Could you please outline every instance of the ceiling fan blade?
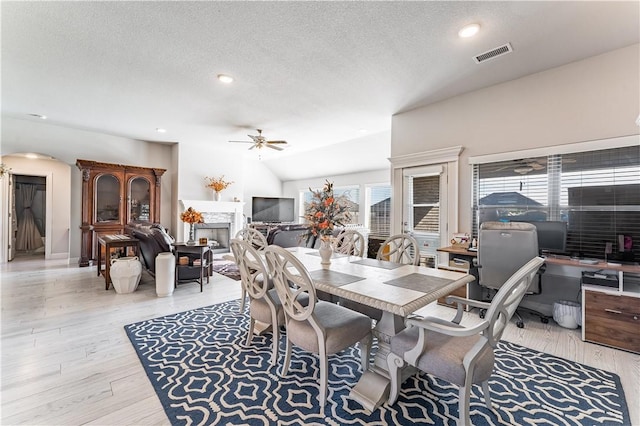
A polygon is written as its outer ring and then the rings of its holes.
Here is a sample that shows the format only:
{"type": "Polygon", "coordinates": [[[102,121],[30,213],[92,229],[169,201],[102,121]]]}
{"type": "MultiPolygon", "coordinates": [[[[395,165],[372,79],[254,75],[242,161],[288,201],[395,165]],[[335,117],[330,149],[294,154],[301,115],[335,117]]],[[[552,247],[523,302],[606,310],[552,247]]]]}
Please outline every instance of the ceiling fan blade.
{"type": "Polygon", "coordinates": [[[283,149],[283,148],[273,145],[267,144],[266,146],[272,149],[279,150],[277,151],[282,151],[283,149]]]}
{"type": "Polygon", "coordinates": [[[227,142],[234,143],[249,143],[253,144],[255,142],[249,141],[229,141],[227,142]]]}
{"type": "Polygon", "coordinates": [[[256,146],[256,144],[252,145],[249,149],[248,147],[248,150],[251,150],[255,148],[256,146]]]}
{"type": "Polygon", "coordinates": [[[266,141],[267,144],[287,144],[287,142],[283,140],[275,140],[271,141],[266,141]]]}

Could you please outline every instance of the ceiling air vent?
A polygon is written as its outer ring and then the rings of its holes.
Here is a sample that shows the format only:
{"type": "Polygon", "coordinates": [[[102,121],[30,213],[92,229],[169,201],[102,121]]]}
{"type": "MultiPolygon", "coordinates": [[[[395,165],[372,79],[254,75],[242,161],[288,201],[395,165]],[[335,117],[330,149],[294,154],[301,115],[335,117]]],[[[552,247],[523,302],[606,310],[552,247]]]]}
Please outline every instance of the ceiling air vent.
{"type": "Polygon", "coordinates": [[[479,64],[488,60],[504,55],[513,51],[513,49],[510,43],[506,43],[506,44],[498,47],[491,50],[478,55],[474,57],[475,62],[479,64]]]}

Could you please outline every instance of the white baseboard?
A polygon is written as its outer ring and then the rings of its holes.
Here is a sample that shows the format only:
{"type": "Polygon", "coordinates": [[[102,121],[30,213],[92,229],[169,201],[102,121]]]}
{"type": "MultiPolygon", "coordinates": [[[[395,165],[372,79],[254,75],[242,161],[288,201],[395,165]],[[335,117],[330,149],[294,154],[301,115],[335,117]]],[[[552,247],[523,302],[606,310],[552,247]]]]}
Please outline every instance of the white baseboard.
{"type": "Polygon", "coordinates": [[[67,252],[63,252],[65,253],[52,253],[44,258],[46,259],[44,260],[53,260],[68,259],[69,253],[67,252]]]}

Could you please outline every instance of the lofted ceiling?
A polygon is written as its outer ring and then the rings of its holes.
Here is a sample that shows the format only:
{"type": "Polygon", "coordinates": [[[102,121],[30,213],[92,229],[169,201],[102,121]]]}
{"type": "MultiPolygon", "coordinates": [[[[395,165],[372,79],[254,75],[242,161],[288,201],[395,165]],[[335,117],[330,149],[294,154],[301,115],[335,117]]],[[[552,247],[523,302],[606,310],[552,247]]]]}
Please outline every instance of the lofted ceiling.
{"type": "MultiPolygon", "coordinates": [[[[325,149],[334,144],[351,145],[360,151],[360,169],[373,169],[388,166],[391,116],[400,112],[639,42],[639,2],[510,1],[506,2],[459,1],[387,2],[350,1],[250,2],[119,2],[1,2],[2,25],[2,115],[21,119],[39,120],[29,114],[46,114],[48,123],[148,141],[205,144],[246,151],[244,144],[229,144],[227,140],[245,140],[260,127],[268,139],[284,139],[290,143],[284,151],[267,153],[266,162],[281,179],[288,180],[314,176],[311,167],[281,167],[310,149],[325,149]],[[514,52],[477,65],[472,57],[510,42],[514,52]],[[456,33],[463,25],[474,22],[481,24],[479,35],[462,40],[456,33]],[[216,74],[229,74],[236,80],[227,86],[216,79],[216,74]]],[[[354,161],[348,161],[344,170],[336,161],[336,174],[354,170],[354,161]]]]}

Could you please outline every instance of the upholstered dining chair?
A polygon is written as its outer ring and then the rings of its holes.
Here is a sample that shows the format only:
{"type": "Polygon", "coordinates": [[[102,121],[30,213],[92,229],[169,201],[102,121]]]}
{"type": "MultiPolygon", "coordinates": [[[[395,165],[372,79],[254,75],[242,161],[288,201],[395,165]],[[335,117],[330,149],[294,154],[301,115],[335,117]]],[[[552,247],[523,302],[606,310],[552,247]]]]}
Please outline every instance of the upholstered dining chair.
{"type": "MultiPolygon", "coordinates": [[[[420,261],[419,250],[419,246],[414,237],[406,234],[398,234],[388,238],[381,244],[377,254],[377,260],[381,260],[390,261],[396,263],[414,265],[419,265],[420,261]]],[[[348,308],[366,315],[373,319],[379,321],[383,314],[382,310],[347,299],[340,298],[338,303],[348,308]]]]}
{"type": "Polygon", "coordinates": [[[362,370],[367,370],[369,363],[369,356],[372,339],[370,318],[364,315],[335,304],[317,299],[315,287],[307,269],[294,255],[281,247],[270,245],[265,251],[266,261],[285,313],[286,330],[286,352],[281,375],[287,375],[291,357],[292,344],[319,356],[320,386],[319,392],[320,410],[323,411],[327,400],[328,374],[328,356],[343,350],[359,342],[360,346],[362,370]],[[307,304],[303,304],[306,296],[307,304]]]}
{"type": "Polygon", "coordinates": [[[256,321],[272,326],[273,344],[271,362],[274,366],[277,361],[279,341],[279,326],[284,324],[284,312],[278,294],[271,284],[266,266],[263,261],[260,254],[249,241],[234,238],[230,242],[230,247],[235,257],[240,272],[242,287],[249,297],[249,309],[250,321],[247,333],[246,345],[249,345],[252,339],[256,321]]]}
{"type": "MultiPolygon", "coordinates": [[[[237,232],[235,238],[243,240],[249,242],[255,249],[259,251],[263,251],[268,245],[266,237],[259,231],[253,228],[246,227],[237,232]]],[[[244,310],[246,299],[246,291],[243,285],[242,290],[240,305],[240,312],[243,312],[244,310]]]]}
{"type": "Polygon", "coordinates": [[[417,240],[413,237],[407,234],[398,234],[389,237],[381,244],[376,257],[379,260],[385,260],[401,264],[418,265],[420,264],[420,259],[419,246],[417,240]]]}
{"type": "Polygon", "coordinates": [[[512,275],[501,288],[490,303],[478,301],[452,296],[447,296],[447,302],[457,301],[457,311],[455,316],[450,322],[440,318],[427,317],[420,319],[410,319],[406,321],[407,328],[391,338],[391,351],[387,357],[391,381],[389,399],[390,404],[395,403],[399,393],[401,370],[407,363],[423,371],[459,386],[459,409],[458,424],[467,426],[471,425],[469,410],[470,393],[472,384],[481,383],[486,405],[491,409],[488,381],[493,371],[495,359],[494,350],[512,316],[544,261],[541,257],[534,257],[512,275]],[[473,326],[464,326],[460,324],[464,310],[464,305],[488,309],[483,322],[473,326]]]}
{"type": "Polygon", "coordinates": [[[333,244],[334,248],[334,252],[344,254],[358,256],[365,256],[365,240],[362,234],[355,230],[348,229],[339,233],[335,239],[333,244]]]}

